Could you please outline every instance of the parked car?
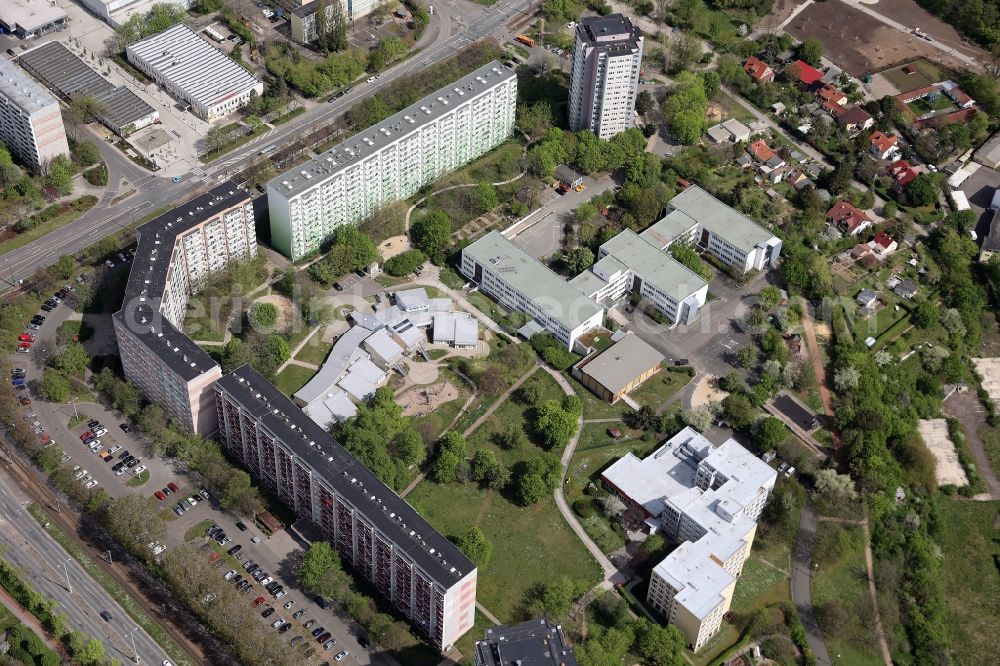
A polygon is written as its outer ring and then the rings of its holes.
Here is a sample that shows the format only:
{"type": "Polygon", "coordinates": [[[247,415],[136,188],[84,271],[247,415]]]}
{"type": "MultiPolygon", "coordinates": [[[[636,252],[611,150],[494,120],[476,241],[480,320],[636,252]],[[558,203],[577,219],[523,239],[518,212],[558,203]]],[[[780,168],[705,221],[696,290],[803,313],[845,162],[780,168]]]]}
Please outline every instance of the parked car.
{"type": "Polygon", "coordinates": [[[273,607],[268,607],[261,613],[262,617],[267,618],[274,614],[275,610],[273,607]]]}
{"type": "Polygon", "coordinates": [[[294,600],[290,600],[284,604],[283,608],[287,610],[293,607],[295,603],[295,601],[294,600]]]}
{"type": "Polygon", "coordinates": [[[325,628],[321,626],[311,632],[312,637],[317,637],[325,632],[325,628]]]}
{"type": "Polygon", "coordinates": [[[317,643],[321,643],[320,644],[324,643],[331,638],[331,633],[329,632],[324,632],[324,633],[318,636],[317,639],[317,643]]]}
{"type": "Polygon", "coordinates": [[[338,662],[342,661],[349,655],[348,651],[344,650],[335,655],[334,660],[338,662]]]}
{"type": "Polygon", "coordinates": [[[254,604],[255,606],[259,606],[263,604],[265,601],[265,597],[261,596],[255,599],[254,604]]]}
{"type": "Polygon", "coordinates": [[[292,618],[295,619],[299,619],[305,613],[305,609],[299,609],[299,610],[294,613],[293,612],[292,618]]]}
{"type": "Polygon", "coordinates": [[[241,544],[236,544],[236,545],[230,548],[227,552],[231,555],[236,555],[242,548],[241,544]]]}
{"type": "Polygon", "coordinates": [[[159,500],[161,501],[165,499],[165,495],[160,491],[156,491],[155,493],[154,491],[154,496],[159,500]]]}
{"type": "Polygon", "coordinates": [[[306,629],[308,629],[316,624],[317,620],[313,619],[310,619],[310,620],[304,623],[303,626],[306,629]]]}
{"type": "Polygon", "coordinates": [[[323,644],[324,649],[329,650],[335,645],[337,644],[337,640],[333,638],[330,639],[330,640],[323,644]]]}
{"type": "Polygon", "coordinates": [[[223,576],[225,580],[229,580],[233,578],[236,574],[236,570],[230,570],[223,576]]]}
{"type": "Polygon", "coordinates": [[[171,491],[176,492],[174,493],[179,492],[179,488],[176,483],[171,482],[167,484],[167,486],[171,491]]]}

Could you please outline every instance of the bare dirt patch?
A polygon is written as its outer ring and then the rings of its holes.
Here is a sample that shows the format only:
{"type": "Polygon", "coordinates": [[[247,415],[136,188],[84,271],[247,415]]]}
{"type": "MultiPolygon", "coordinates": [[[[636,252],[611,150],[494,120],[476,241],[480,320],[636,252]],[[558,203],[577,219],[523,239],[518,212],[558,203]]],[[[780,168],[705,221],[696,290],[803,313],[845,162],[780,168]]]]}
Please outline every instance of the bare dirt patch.
{"type": "Polygon", "coordinates": [[[968,485],[968,480],[959,459],[954,445],[949,436],[947,423],[946,419],[930,419],[918,421],[918,430],[923,440],[935,459],[935,475],[938,485],[952,485],[959,487],[968,485]]]}
{"type": "MultiPolygon", "coordinates": [[[[824,56],[837,65],[857,77],[917,58],[925,58],[961,70],[966,66],[920,38],[889,26],[842,2],[832,1],[814,3],[797,15],[786,27],[787,31],[801,41],[810,36],[818,38],[823,45],[824,56]]],[[[899,21],[905,25],[914,25],[914,17],[899,21]]],[[[883,1],[874,8],[883,13],[883,1]]],[[[929,15],[910,3],[916,10],[929,15]]]]}
{"type": "Polygon", "coordinates": [[[719,402],[726,397],[728,393],[717,387],[718,378],[711,376],[705,376],[698,382],[693,391],[691,399],[691,407],[696,407],[707,404],[711,402],[719,402]]]}
{"type": "Polygon", "coordinates": [[[397,402],[403,407],[403,416],[411,416],[420,417],[434,411],[442,405],[458,398],[458,390],[451,382],[446,381],[433,385],[413,388],[397,398],[397,402]]]}
{"type": "Polygon", "coordinates": [[[274,331],[285,331],[293,320],[293,305],[290,299],[284,296],[276,294],[262,296],[254,300],[254,303],[269,303],[275,305],[278,310],[278,316],[277,321],[274,327],[274,331]]]}
{"type": "Polygon", "coordinates": [[[976,359],[972,359],[977,373],[981,379],[983,387],[986,390],[994,404],[1000,404],[1000,358],[984,358],[976,359]]]}
{"type": "Polygon", "coordinates": [[[408,237],[404,235],[390,237],[380,245],[379,250],[383,261],[402,253],[412,248],[408,237]]]}

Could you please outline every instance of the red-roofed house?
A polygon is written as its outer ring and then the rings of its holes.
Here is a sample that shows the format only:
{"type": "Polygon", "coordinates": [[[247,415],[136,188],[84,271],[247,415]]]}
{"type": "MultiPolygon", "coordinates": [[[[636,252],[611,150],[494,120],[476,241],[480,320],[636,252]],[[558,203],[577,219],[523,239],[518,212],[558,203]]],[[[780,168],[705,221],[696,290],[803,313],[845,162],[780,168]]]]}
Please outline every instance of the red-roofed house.
{"type": "Polygon", "coordinates": [[[756,81],[760,83],[770,82],[774,80],[775,74],[773,70],[764,62],[756,57],[751,55],[744,64],[744,70],[756,81]]]}
{"type": "Polygon", "coordinates": [[[869,241],[868,246],[876,256],[883,258],[894,252],[898,248],[898,243],[887,233],[883,231],[879,231],[875,236],[873,240],[869,241]]]}
{"type": "Polygon", "coordinates": [[[761,139],[749,144],[748,151],[756,161],[770,169],[776,169],[781,167],[785,164],[784,160],[773,151],[768,145],[765,140],[761,139]]]}
{"type": "Polygon", "coordinates": [[[927,172],[927,168],[922,165],[912,166],[907,160],[897,160],[889,165],[888,170],[890,174],[893,178],[897,189],[903,189],[909,185],[919,174],[927,172]]]}
{"type": "Polygon", "coordinates": [[[870,151],[873,155],[882,160],[891,159],[899,154],[898,141],[898,136],[894,135],[888,135],[880,131],[875,131],[869,136],[870,146],[870,151]]]}
{"type": "Polygon", "coordinates": [[[869,129],[874,125],[874,119],[860,106],[856,105],[849,108],[841,110],[837,116],[837,122],[840,126],[845,128],[848,133],[852,134],[869,129]]]}
{"type": "Polygon", "coordinates": [[[800,83],[807,86],[811,86],[821,79],[824,75],[818,69],[801,60],[798,60],[787,67],[788,74],[800,83]]]}
{"type": "Polygon", "coordinates": [[[837,106],[842,106],[847,103],[847,96],[832,85],[827,84],[817,90],[816,94],[825,102],[829,102],[834,104],[837,106]]]}
{"type": "Polygon", "coordinates": [[[864,211],[843,200],[838,200],[831,209],[827,211],[826,216],[829,223],[834,225],[843,232],[853,236],[859,233],[872,225],[872,221],[864,211]]]}
{"type": "Polygon", "coordinates": [[[956,86],[946,91],[947,96],[953,100],[960,108],[965,109],[970,108],[975,105],[975,100],[972,98],[958,87],[956,86]]]}

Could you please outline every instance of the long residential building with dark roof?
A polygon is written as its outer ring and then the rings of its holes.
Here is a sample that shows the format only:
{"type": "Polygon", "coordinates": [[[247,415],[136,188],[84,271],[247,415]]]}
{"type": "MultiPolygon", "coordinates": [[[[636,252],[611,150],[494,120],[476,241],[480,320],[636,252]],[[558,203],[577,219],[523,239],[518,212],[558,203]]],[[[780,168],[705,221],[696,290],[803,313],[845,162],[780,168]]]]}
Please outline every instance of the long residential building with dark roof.
{"type": "Polygon", "coordinates": [[[437,531],[414,510],[261,375],[246,365],[219,379],[214,386],[220,440],[232,456],[299,516],[317,524],[354,570],[371,583],[439,649],[445,650],[474,625],[477,568],[455,545],[437,531]]]}
{"type": "Polygon", "coordinates": [[[252,204],[248,193],[229,181],[154,219],[137,229],[138,242],[122,308],[113,318],[119,353],[125,374],[143,393],[149,401],[162,407],[170,417],[190,431],[208,435],[216,430],[214,399],[211,386],[222,375],[220,366],[181,330],[189,297],[211,274],[224,268],[229,262],[256,256],[257,248],[252,204]]]}

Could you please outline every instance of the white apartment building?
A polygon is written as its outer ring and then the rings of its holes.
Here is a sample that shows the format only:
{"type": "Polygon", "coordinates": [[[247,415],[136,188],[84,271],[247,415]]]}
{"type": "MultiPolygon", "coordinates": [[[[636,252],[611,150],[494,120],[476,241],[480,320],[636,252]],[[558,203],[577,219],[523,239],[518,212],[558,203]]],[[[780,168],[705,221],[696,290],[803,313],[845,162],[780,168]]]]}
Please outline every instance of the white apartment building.
{"type": "Polygon", "coordinates": [[[756,524],[776,481],[777,473],[731,438],[717,447],[688,426],[643,460],[629,453],[602,473],[603,484],[644,520],[651,532],[661,531],[669,538],[682,544],[654,568],[646,600],[682,631],[688,644],[696,651],[718,632],[723,617],[730,607],[736,583],[749,556],[756,530],[756,524]]]}
{"type": "Polygon", "coordinates": [[[688,324],[693,322],[707,298],[708,286],[704,279],[627,228],[599,247],[598,262],[569,282],[598,302],[615,302],[633,292],[648,300],[673,324],[688,324]]]}
{"type": "MultiPolygon", "coordinates": [[[[314,0],[292,8],[288,15],[292,39],[300,43],[307,44],[318,39],[317,26],[317,17],[321,0],[314,0]]],[[[376,0],[339,0],[344,17],[349,22],[370,14],[380,3],[376,0]]],[[[334,0],[328,0],[326,4],[327,26],[332,26],[334,19],[334,0]]]]}
{"type": "Polygon", "coordinates": [[[708,252],[741,274],[754,270],[764,270],[777,264],[783,242],[770,231],[760,226],[738,211],[723,203],[697,185],[691,185],[668,202],[666,215],[639,235],[645,240],[663,251],[676,242],[694,245],[708,252]]]}
{"type": "Polygon", "coordinates": [[[633,123],[644,41],[641,31],[628,19],[619,13],[606,16],[584,17],[576,28],[574,50],[571,63],[569,113],[570,128],[574,131],[590,128],[599,138],[606,139],[633,127],[633,123]]]}
{"type": "Polygon", "coordinates": [[[461,166],[491,150],[511,136],[515,119],[517,82],[515,74],[496,60],[435,92],[400,112],[357,134],[315,158],[271,180],[267,187],[272,246],[294,261],[317,250],[338,226],[360,222],[388,203],[409,197],[447,172],[461,166]]]}
{"type": "Polygon", "coordinates": [[[276,495],[299,517],[315,523],[355,574],[369,582],[439,650],[446,650],[474,625],[478,568],[452,543],[371,472],[257,372],[245,365],[220,379],[214,387],[220,441],[258,482],[276,495]]]}
{"type": "Polygon", "coordinates": [[[476,282],[481,290],[509,309],[524,312],[536,322],[539,329],[545,329],[571,350],[579,336],[603,323],[604,309],[586,294],[559,276],[526,252],[512,243],[497,231],[492,231],[463,249],[460,269],[463,275],[476,282]]]}
{"type": "Polygon", "coordinates": [[[69,149],[58,101],[42,86],[9,60],[0,58],[0,138],[17,160],[35,171],[59,155],[68,155],[69,149]]]}
{"type": "Polygon", "coordinates": [[[147,14],[154,4],[162,3],[175,5],[183,9],[188,9],[194,4],[192,0],[80,0],[80,2],[96,16],[115,28],[119,27],[130,19],[135,14],[147,14]]]}
{"type": "Polygon", "coordinates": [[[161,405],[169,415],[190,430],[208,435],[216,430],[214,400],[211,385],[221,377],[221,367],[182,331],[189,296],[214,272],[222,269],[232,260],[250,258],[256,254],[256,240],[252,206],[249,195],[230,181],[147,223],[137,230],[138,242],[122,308],[113,318],[121,361],[127,378],[137,385],[150,402],[161,405]]]}
{"type": "Polygon", "coordinates": [[[183,24],[178,24],[159,33],[129,45],[126,49],[127,60],[172,95],[188,103],[196,115],[209,121],[226,116],[246,104],[253,93],[259,96],[263,94],[263,83],[223,52],[183,24]]]}

